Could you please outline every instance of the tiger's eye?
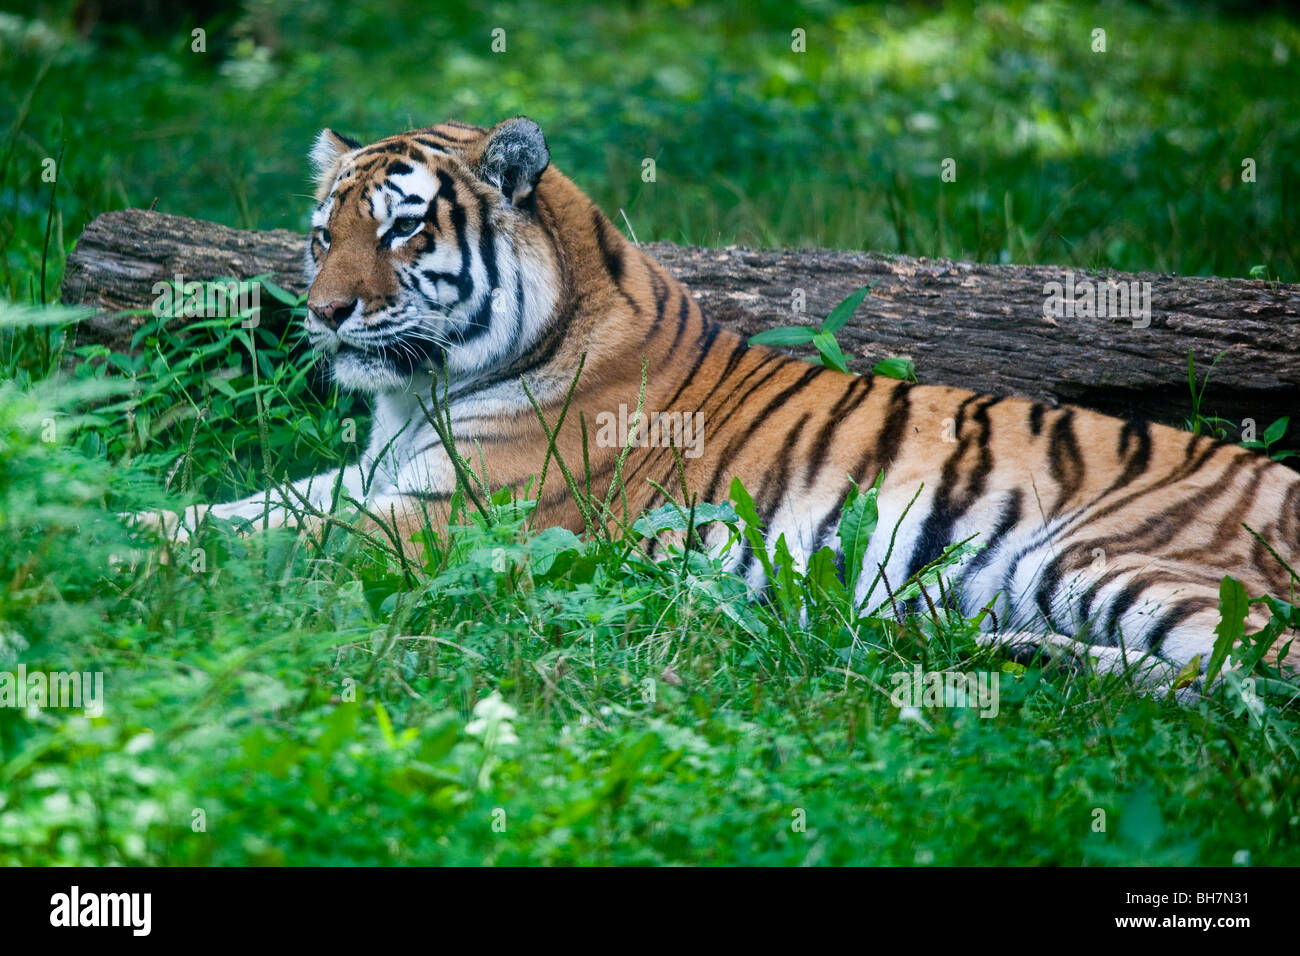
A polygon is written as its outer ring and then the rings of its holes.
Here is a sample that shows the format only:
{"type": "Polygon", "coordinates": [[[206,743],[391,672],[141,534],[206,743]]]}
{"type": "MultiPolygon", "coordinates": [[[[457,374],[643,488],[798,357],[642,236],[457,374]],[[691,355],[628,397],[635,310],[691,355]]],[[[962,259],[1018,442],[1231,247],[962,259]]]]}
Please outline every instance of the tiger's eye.
{"type": "Polygon", "coordinates": [[[330,245],[332,237],[330,230],[327,228],[322,228],[320,235],[321,241],[326,245],[330,245]]]}
{"type": "Polygon", "coordinates": [[[392,229],[393,233],[399,236],[407,236],[413,234],[420,227],[422,220],[417,217],[400,217],[394,221],[392,229]]]}

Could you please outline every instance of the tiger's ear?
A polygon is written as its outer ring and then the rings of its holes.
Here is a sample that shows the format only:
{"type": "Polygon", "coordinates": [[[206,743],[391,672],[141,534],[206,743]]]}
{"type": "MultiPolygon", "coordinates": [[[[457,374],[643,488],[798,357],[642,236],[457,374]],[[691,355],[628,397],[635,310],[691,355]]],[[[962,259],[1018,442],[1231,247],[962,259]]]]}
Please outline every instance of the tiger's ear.
{"type": "Polygon", "coordinates": [[[339,161],[343,155],[352,150],[359,149],[362,144],[351,138],[342,135],[326,127],[320,132],[313,145],[309,154],[318,188],[326,188],[336,172],[339,161]]]}
{"type": "Polygon", "coordinates": [[[540,127],[530,119],[520,116],[500,122],[489,133],[477,166],[478,176],[501,191],[510,206],[527,209],[532,199],[537,183],[550,161],[550,154],[540,127]]]}

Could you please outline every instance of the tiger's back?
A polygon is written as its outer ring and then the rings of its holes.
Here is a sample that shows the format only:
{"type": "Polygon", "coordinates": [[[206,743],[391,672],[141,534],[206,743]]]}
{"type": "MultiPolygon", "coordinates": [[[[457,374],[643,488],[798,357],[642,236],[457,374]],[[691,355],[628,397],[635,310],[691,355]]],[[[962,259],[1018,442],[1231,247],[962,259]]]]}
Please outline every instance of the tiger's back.
{"type": "MultiPolygon", "coordinates": [[[[1239,578],[1251,595],[1292,596],[1294,583],[1283,561],[1295,568],[1300,552],[1300,475],[1252,451],[1157,424],[1122,420],[1082,409],[869,376],[854,377],[809,365],[765,348],[746,349],[734,336],[702,323],[694,342],[688,334],[673,340],[689,370],[667,400],[702,412],[706,437],[699,459],[683,461],[689,488],[707,502],[725,498],[732,475],[742,478],[771,538],[782,535],[800,564],[821,547],[835,547],[840,507],[853,482],[865,488],[881,473],[879,534],[873,537],[858,586],[861,600],[878,568],[895,588],[942,554],[948,545],[971,538],[982,548],[958,575],[963,610],[970,615],[994,601],[996,626],[1011,632],[1049,632],[1104,646],[1126,648],[1125,659],[1148,651],[1181,664],[1200,653],[1205,663],[1218,619],[1219,585],[1225,573],[1239,578]]],[[[650,476],[663,488],[674,488],[673,455],[640,449],[638,464],[628,469],[629,484],[650,476]]],[[[761,585],[762,567],[749,555],[735,558],[736,570],[761,585]]],[[[662,503],[664,496],[651,492],[639,503],[645,508],[662,503]]],[[[647,389],[646,409],[658,408],[655,390],[647,389]]],[[[877,589],[873,605],[887,600],[887,587],[877,589]]],[[[1252,623],[1262,627],[1265,613],[1257,608],[1252,623]]]]}
{"type": "Polygon", "coordinates": [[[1076,407],[1051,408],[1030,401],[868,377],[847,380],[832,371],[811,378],[798,366],[742,399],[759,418],[736,417],[736,430],[758,423],[764,437],[728,448],[724,435],[722,453],[700,471],[706,500],[730,471],[745,477],[771,535],[783,534],[799,556],[836,543],[835,526],[850,477],[862,487],[884,472],[879,501],[881,533],[874,536],[864,564],[898,586],[957,542],[971,538],[983,548],[959,572],[963,610],[971,615],[992,600],[1003,631],[1050,631],[1094,643],[1156,653],[1181,663],[1208,650],[1218,618],[1219,584],[1226,573],[1240,578],[1250,593],[1290,597],[1294,583],[1279,556],[1293,566],[1300,549],[1300,476],[1252,451],[1156,424],[1126,422],[1076,407]]]}

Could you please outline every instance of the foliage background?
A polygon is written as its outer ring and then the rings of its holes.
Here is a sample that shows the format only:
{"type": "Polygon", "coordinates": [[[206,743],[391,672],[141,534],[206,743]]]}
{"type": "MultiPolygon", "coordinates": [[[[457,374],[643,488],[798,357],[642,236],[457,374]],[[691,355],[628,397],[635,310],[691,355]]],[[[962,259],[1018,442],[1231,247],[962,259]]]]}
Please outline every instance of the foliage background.
{"type": "Polygon", "coordinates": [[[640,238],[707,244],[800,245],[1191,274],[1242,275],[1259,263],[1289,282],[1297,275],[1300,27],[1276,11],[1244,16],[1211,4],[1123,3],[896,4],[647,2],[576,5],[529,2],[429,5],[405,1],[343,4],[250,0],[204,17],[169,14],[134,25],[100,21],[85,40],[68,37],[66,7],[46,4],[48,19],[6,18],[0,36],[11,133],[5,170],[6,284],[19,295],[14,275],[29,263],[8,230],[29,238],[43,231],[45,207],[39,164],[67,142],[60,206],[64,249],[88,218],[107,208],[142,204],[240,226],[302,228],[307,219],[304,154],[322,124],[368,139],[453,117],[485,125],[520,112],[534,117],[547,133],[556,163],[608,210],[626,209],[640,238]],[[193,25],[207,29],[207,53],[191,53],[193,25]],[[939,163],[957,159],[958,182],[940,183],[939,163]],[[645,156],[657,161],[658,183],[640,181],[645,156]],[[791,52],[791,29],[806,30],[807,53],[791,52]],[[1241,161],[1256,159],[1258,182],[1241,182],[1241,161]],[[491,52],[493,29],[506,30],[507,52],[491,52]],[[1096,28],[1106,29],[1107,52],[1090,52],[1096,28]]]}

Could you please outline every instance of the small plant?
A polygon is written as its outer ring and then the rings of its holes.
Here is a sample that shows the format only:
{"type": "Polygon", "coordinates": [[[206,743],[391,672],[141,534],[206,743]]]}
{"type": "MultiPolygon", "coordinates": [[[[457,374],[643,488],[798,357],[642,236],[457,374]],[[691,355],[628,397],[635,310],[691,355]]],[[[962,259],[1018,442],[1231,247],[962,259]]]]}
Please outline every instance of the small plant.
{"type": "Polygon", "coordinates": [[[1266,428],[1261,439],[1241,442],[1242,446],[1259,451],[1264,454],[1279,462],[1292,457],[1300,457],[1300,451],[1292,449],[1274,450],[1274,446],[1284,437],[1289,426],[1290,416],[1285,416],[1276,420],[1266,428]]]}
{"type": "Polygon", "coordinates": [[[890,357],[880,361],[873,366],[872,373],[879,376],[893,378],[914,383],[918,381],[913,360],[899,357],[890,357]]]}
{"type": "MultiPolygon", "coordinates": [[[[1270,649],[1276,648],[1275,661],[1285,660],[1300,630],[1300,606],[1271,596],[1250,597],[1241,582],[1229,575],[1223,578],[1220,588],[1220,622],[1215,631],[1216,637],[1207,666],[1204,683],[1225,702],[1235,719],[1244,717],[1265,736],[1270,746],[1285,749],[1294,757],[1300,757],[1296,741],[1298,726],[1288,705],[1293,704],[1299,691],[1293,674],[1288,674],[1282,666],[1265,659],[1270,649]],[[1269,618],[1258,632],[1246,633],[1246,621],[1251,605],[1262,605],[1269,611],[1269,618]]],[[[1275,553],[1291,577],[1293,598],[1300,576],[1275,553]]]]}
{"type": "Polygon", "coordinates": [[[1277,273],[1271,271],[1266,264],[1258,264],[1251,267],[1248,272],[1249,278],[1267,282],[1275,290],[1281,279],[1277,273]]]}
{"type": "Polygon", "coordinates": [[[823,366],[848,374],[847,359],[834,336],[848,321],[874,286],[874,282],[855,291],[835,306],[819,327],[809,326],[789,326],[770,329],[752,336],[749,341],[751,345],[765,345],[777,347],[792,347],[812,343],[817,349],[820,362],[823,366]]]}
{"type": "Polygon", "coordinates": [[[1213,416],[1207,416],[1202,413],[1203,400],[1213,368],[1223,353],[1218,354],[1198,385],[1193,352],[1189,348],[1188,359],[1188,382],[1191,395],[1192,410],[1185,422],[1186,429],[1197,435],[1205,433],[1220,440],[1227,440],[1230,436],[1233,423],[1225,419],[1213,416]]]}
{"type": "MultiPolygon", "coordinates": [[[[819,362],[825,367],[849,374],[848,361],[835,336],[854,314],[876,283],[872,282],[852,293],[835,306],[820,326],[788,326],[771,329],[751,336],[749,344],[777,347],[794,347],[812,343],[817,349],[819,362]]],[[[886,358],[872,368],[872,374],[914,382],[917,381],[913,361],[903,358],[886,358]]]]}
{"type": "MultiPolygon", "coordinates": [[[[1189,348],[1188,361],[1188,382],[1191,395],[1192,412],[1184,421],[1186,429],[1198,435],[1203,433],[1222,441],[1230,441],[1236,433],[1236,423],[1223,418],[1202,413],[1204,395],[1214,366],[1223,353],[1219,354],[1198,384],[1193,355],[1189,348]]],[[[1242,447],[1258,451],[1280,462],[1292,457],[1300,457],[1300,451],[1289,449],[1274,450],[1274,446],[1284,438],[1289,426],[1290,416],[1284,416],[1271,423],[1265,430],[1261,439],[1244,440],[1240,442],[1242,447]]]]}

